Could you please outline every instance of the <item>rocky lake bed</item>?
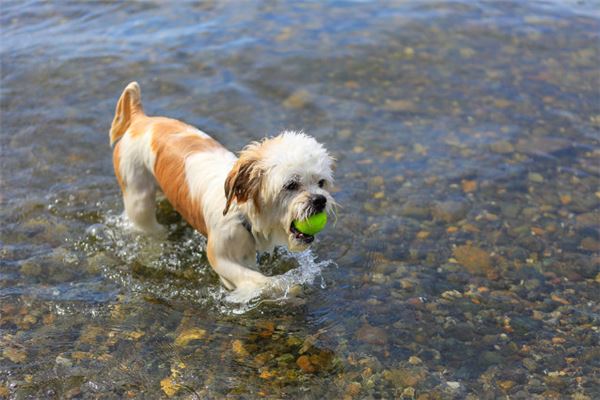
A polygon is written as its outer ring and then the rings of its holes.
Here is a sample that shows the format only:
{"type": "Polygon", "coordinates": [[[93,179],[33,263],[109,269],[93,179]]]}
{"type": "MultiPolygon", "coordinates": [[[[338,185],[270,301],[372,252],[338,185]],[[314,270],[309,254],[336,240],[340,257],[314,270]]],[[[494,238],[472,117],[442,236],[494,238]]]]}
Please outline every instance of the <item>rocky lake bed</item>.
{"type": "Polygon", "coordinates": [[[212,2],[163,7],[152,2],[108,3],[0,3],[1,96],[0,143],[0,398],[166,398],[497,399],[600,399],[600,50],[600,14],[592,2],[405,1],[381,4],[335,1],[330,3],[212,2]],[[163,241],[132,233],[123,226],[120,192],[113,173],[108,131],[119,92],[131,79],[140,82],[147,112],[180,118],[207,131],[232,150],[285,129],[303,129],[325,144],[337,161],[334,196],[341,207],[310,251],[295,255],[284,250],[259,256],[261,270],[269,275],[284,274],[295,289],[284,298],[262,298],[245,305],[231,304],[206,259],[205,239],[182,220],[166,201],[159,202],[158,218],[170,231],[163,241]]]}

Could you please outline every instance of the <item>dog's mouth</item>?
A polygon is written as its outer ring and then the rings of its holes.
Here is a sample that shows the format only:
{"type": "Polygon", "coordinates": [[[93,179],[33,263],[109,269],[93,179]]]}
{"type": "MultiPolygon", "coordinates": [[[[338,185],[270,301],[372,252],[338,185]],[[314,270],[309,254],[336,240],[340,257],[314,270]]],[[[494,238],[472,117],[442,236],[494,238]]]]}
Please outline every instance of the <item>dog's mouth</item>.
{"type": "Polygon", "coordinates": [[[315,238],[313,235],[306,234],[299,231],[295,228],[293,222],[290,226],[290,231],[296,240],[306,244],[309,244],[313,242],[315,238]]]}

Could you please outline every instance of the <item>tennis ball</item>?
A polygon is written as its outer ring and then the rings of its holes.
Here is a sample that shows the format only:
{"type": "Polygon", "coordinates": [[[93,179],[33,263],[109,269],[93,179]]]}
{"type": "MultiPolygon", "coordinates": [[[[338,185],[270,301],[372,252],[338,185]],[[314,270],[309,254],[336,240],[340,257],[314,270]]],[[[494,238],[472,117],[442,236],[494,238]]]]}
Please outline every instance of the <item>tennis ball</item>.
{"type": "Polygon", "coordinates": [[[318,233],[323,230],[327,222],[327,215],[325,211],[315,214],[304,220],[295,220],[293,223],[295,228],[299,231],[304,234],[310,235],[314,235],[318,233]]]}

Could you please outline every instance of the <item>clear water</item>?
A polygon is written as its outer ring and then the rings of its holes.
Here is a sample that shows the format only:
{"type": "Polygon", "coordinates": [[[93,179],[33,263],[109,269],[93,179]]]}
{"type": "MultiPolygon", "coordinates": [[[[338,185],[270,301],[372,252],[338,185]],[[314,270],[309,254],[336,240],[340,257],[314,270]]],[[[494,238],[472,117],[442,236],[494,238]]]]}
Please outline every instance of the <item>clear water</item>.
{"type": "Polygon", "coordinates": [[[423,399],[566,398],[599,398],[600,172],[600,49],[600,4],[592,1],[517,1],[279,2],[127,3],[6,1],[0,3],[1,98],[0,133],[0,398],[414,398],[423,399]],[[119,222],[122,204],[112,169],[107,133],[121,88],[134,79],[141,84],[147,112],[181,119],[207,131],[232,150],[285,129],[303,129],[325,144],[337,159],[335,198],[341,204],[336,225],[329,226],[309,252],[297,255],[282,250],[260,258],[261,269],[267,274],[283,274],[294,295],[233,305],[206,261],[203,240],[163,201],[158,219],[169,227],[169,239],[160,241],[127,232],[119,222]]]}

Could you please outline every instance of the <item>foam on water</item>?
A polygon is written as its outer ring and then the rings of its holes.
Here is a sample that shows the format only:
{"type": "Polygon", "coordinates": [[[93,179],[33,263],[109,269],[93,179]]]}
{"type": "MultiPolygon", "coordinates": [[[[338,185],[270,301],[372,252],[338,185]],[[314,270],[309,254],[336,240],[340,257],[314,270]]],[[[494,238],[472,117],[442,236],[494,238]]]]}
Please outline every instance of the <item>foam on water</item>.
{"type": "Polygon", "coordinates": [[[322,290],[326,288],[326,284],[322,274],[324,268],[334,263],[329,260],[317,261],[317,257],[310,249],[297,253],[293,253],[286,250],[283,251],[285,257],[293,258],[297,262],[298,266],[282,274],[274,276],[270,284],[263,288],[247,291],[243,290],[235,290],[231,292],[222,293],[220,300],[223,305],[221,309],[224,312],[229,312],[237,314],[246,312],[257,307],[261,304],[266,303],[284,303],[294,298],[297,290],[303,285],[311,286],[319,279],[319,286],[322,290]]]}

